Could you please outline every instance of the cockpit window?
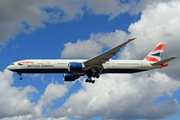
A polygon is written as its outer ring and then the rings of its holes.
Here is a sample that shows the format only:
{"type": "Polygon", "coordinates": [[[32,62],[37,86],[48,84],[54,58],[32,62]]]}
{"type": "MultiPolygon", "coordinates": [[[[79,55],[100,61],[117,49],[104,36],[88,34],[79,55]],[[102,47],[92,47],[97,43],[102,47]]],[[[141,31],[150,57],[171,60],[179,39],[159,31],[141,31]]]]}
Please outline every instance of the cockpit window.
{"type": "Polygon", "coordinates": [[[14,65],[14,63],[10,64],[13,65],[14,65]]]}

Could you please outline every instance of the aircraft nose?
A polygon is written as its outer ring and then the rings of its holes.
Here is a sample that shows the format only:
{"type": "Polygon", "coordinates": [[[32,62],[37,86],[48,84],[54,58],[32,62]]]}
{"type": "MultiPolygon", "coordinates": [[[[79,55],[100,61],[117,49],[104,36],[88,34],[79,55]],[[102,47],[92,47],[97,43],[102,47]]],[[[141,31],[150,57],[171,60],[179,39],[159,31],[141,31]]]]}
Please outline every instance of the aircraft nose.
{"type": "Polygon", "coordinates": [[[6,68],[9,70],[11,70],[11,65],[10,65],[6,68]]]}

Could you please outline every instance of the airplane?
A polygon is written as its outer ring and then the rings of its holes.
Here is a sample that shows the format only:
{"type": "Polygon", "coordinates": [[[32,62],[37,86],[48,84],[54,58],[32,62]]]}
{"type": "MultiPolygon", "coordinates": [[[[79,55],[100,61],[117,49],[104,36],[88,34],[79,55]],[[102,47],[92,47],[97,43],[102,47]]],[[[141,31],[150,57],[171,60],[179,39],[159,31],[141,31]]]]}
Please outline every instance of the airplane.
{"type": "Polygon", "coordinates": [[[22,73],[35,73],[33,74],[40,73],[63,73],[63,79],[65,82],[68,81],[74,81],[82,76],[87,75],[88,79],[84,80],[87,82],[94,84],[96,80],[92,80],[92,76],[94,78],[99,78],[101,74],[112,73],[134,73],[146,71],[159,68],[166,67],[168,66],[168,62],[178,57],[173,57],[163,60],[161,60],[162,55],[165,47],[166,41],[160,41],[156,47],[142,60],[111,60],[111,58],[117,54],[120,50],[122,48],[130,42],[137,38],[133,38],[107,51],[88,60],[72,59],[44,59],[46,60],[40,59],[35,59],[23,60],[15,62],[14,62],[6,68],[11,71],[16,72],[20,75],[20,80],[22,80],[22,73]]]}

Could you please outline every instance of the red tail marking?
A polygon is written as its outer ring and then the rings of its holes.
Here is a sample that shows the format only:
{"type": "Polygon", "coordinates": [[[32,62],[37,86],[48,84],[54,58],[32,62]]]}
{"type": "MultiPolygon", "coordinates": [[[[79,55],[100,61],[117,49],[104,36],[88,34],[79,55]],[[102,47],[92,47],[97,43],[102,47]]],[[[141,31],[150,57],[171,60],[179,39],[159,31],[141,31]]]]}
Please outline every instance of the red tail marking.
{"type": "Polygon", "coordinates": [[[149,61],[157,62],[160,61],[155,58],[147,56],[146,59],[149,61]]]}
{"type": "Polygon", "coordinates": [[[152,52],[159,50],[164,50],[165,46],[165,44],[162,44],[158,46],[153,49],[152,52]]]}

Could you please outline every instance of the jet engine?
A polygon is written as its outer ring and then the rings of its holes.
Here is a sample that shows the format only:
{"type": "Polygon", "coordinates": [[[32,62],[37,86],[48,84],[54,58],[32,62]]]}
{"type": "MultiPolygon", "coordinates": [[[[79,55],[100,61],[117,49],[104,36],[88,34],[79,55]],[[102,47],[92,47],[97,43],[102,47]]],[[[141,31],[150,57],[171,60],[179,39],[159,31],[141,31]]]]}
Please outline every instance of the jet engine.
{"type": "Polygon", "coordinates": [[[79,78],[79,76],[71,74],[63,74],[63,80],[66,81],[74,81],[79,78]]]}
{"type": "Polygon", "coordinates": [[[85,65],[81,63],[75,62],[70,62],[68,65],[68,71],[71,72],[77,72],[82,71],[83,68],[85,68],[85,65]]]}

